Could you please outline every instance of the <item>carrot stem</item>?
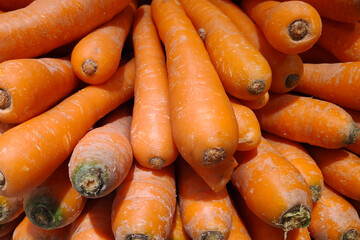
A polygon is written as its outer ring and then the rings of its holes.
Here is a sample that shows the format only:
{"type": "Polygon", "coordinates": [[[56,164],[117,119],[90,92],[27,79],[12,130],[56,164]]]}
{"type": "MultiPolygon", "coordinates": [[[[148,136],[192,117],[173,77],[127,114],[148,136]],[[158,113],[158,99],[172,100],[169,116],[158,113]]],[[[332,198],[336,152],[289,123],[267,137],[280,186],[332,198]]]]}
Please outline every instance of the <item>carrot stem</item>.
{"type": "Polygon", "coordinates": [[[126,239],[127,240],[150,240],[149,236],[148,236],[144,234],[131,234],[127,236],[126,239]]]}
{"type": "Polygon", "coordinates": [[[311,185],[309,186],[312,197],[312,202],[314,203],[318,201],[320,199],[322,191],[319,185],[311,185]]]}
{"type": "Polygon", "coordinates": [[[250,94],[257,95],[264,93],[266,87],[266,83],[265,80],[261,79],[257,80],[255,80],[249,84],[248,88],[247,89],[250,94]]]}
{"type": "Polygon", "coordinates": [[[346,232],[344,234],[341,240],[354,240],[358,239],[359,235],[359,232],[355,229],[351,229],[346,232]]]}
{"type": "Polygon", "coordinates": [[[83,62],[82,67],[82,69],[83,73],[87,75],[88,76],[94,75],[96,73],[97,69],[98,68],[96,63],[92,60],[91,59],[87,59],[83,62]]]}
{"type": "Polygon", "coordinates": [[[221,162],[226,156],[226,152],[224,148],[216,147],[217,148],[213,148],[206,150],[203,156],[203,160],[202,162],[203,166],[212,166],[217,163],[221,162]]]}
{"type": "Polygon", "coordinates": [[[225,236],[219,231],[209,231],[202,233],[202,234],[200,239],[203,240],[225,240],[225,236]]]}
{"type": "Polygon", "coordinates": [[[311,215],[310,211],[303,206],[302,205],[298,205],[288,210],[281,218],[281,223],[284,228],[286,232],[296,228],[303,228],[307,227],[310,223],[311,219],[311,215]]]}
{"type": "Polygon", "coordinates": [[[292,88],[297,85],[300,79],[300,78],[299,74],[291,74],[287,76],[285,80],[285,87],[290,88],[292,88]]]}
{"type": "Polygon", "coordinates": [[[158,157],[154,157],[149,160],[149,164],[155,169],[160,169],[164,167],[165,163],[166,162],[162,159],[158,157]]]}
{"type": "Polygon", "coordinates": [[[292,40],[297,41],[299,41],[305,38],[310,33],[309,28],[309,23],[306,21],[302,19],[298,19],[300,20],[296,20],[289,25],[288,28],[288,33],[292,40]]]}
{"type": "Polygon", "coordinates": [[[11,97],[9,93],[4,89],[1,89],[0,87],[0,109],[3,110],[8,109],[11,105],[11,97]]]}

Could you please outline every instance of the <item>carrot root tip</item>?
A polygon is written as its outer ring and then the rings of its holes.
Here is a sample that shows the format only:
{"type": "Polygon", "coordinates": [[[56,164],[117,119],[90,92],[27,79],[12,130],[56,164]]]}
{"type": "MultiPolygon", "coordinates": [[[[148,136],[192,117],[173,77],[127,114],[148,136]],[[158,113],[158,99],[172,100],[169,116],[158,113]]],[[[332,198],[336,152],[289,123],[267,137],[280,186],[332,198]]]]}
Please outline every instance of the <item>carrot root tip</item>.
{"type": "Polygon", "coordinates": [[[284,228],[285,232],[289,231],[296,228],[307,228],[310,223],[311,219],[311,215],[310,211],[303,206],[299,205],[292,208],[282,215],[281,220],[281,226],[284,228]]]}
{"type": "Polygon", "coordinates": [[[360,139],[360,130],[357,126],[355,122],[353,122],[352,127],[350,129],[350,133],[348,137],[347,139],[346,137],[345,144],[346,146],[354,143],[358,140],[360,139]]]}
{"type": "Polygon", "coordinates": [[[125,239],[128,240],[150,240],[150,237],[144,234],[130,234],[128,235],[127,235],[125,239]]]}
{"type": "Polygon", "coordinates": [[[306,21],[302,19],[298,19],[300,20],[296,20],[289,25],[288,28],[288,33],[290,37],[293,41],[300,41],[306,37],[308,34],[309,36],[310,30],[309,23],[306,21]]]}
{"type": "Polygon", "coordinates": [[[359,232],[355,229],[351,229],[349,230],[343,234],[342,239],[343,240],[354,240],[358,239],[359,235],[359,232]]]}
{"type": "Polygon", "coordinates": [[[152,158],[149,161],[150,166],[155,169],[160,169],[164,167],[165,163],[165,161],[163,159],[156,157],[152,158]]]}
{"type": "Polygon", "coordinates": [[[12,103],[10,94],[5,89],[1,89],[0,87],[0,108],[1,110],[5,110],[9,108],[10,108],[11,104],[12,103]]]}
{"type": "Polygon", "coordinates": [[[266,88],[266,82],[264,80],[260,79],[252,82],[251,83],[248,87],[247,89],[250,94],[254,95],[258,95],[263,94],[266,88]]]}
{"type": "Polygon", "coordinates": [[[198,33],[203,42],[205,41],[206,37],[206,33],[205,29],[201,28],[199,28],[198,31],[198,33]]]}
{"type": "Polygon", "coordinates": [[[298,74],[291,74],[287,76],[285,80],[285,87],[290,89],[296,86],[299,82],[300,78],[298,74]]]}
{"type": "Polygon", "coordinates": [[[312,197],[312,201],[313,203],[317,202],[320,198],[322,193],[321,188],[319,185],[311,185],[310,188],[311,195],[312,197]]]}
{"type": "Polygon", "coordinates": [[[35,225],[41,228],[48,229],[52,226],[55,220],[53,216],[49,210],[46,206],[40,204],[36,204],[31,206],[30,210],[26,211],[26,214],[31,222],[35,225]]]}
{"type": "Polygon", "coordinates": [[[225,240],[225,236],[219,231],[208,231],[203,233],[202,232],[200,239],[203,240],[225,240]]]}
{"type": "Polygon", "coordinates": [[[88,59],[84,61],[82,65],[82,72],[88,76],[94,75],[96,73],[97,69],[97,64],[93,61],[94,60],[88,59]]]}
{"type": "Polygon", "coordinates": [[[226,156],[226,153],[224,148],[218,147],[214,147],[216,148],[208,149],[206,150],[203,156],[202,163],[203,166],[212,166],[222,161],[223,161],[226,156]]]}

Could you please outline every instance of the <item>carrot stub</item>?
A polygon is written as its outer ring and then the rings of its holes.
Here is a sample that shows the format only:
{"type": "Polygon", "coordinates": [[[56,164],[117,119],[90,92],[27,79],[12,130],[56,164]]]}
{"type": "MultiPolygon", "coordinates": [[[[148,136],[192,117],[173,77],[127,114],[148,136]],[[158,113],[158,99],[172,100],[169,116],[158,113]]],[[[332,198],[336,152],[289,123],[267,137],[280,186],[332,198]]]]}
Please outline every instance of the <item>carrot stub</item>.
{"type": "Polygon", "coordinates": [[[0,224],[3,224],[11,221],[18,217],[22,212],[23,214],[23,198],[22,196],[12,197],[8,197],[0,196],[0,224]]]}

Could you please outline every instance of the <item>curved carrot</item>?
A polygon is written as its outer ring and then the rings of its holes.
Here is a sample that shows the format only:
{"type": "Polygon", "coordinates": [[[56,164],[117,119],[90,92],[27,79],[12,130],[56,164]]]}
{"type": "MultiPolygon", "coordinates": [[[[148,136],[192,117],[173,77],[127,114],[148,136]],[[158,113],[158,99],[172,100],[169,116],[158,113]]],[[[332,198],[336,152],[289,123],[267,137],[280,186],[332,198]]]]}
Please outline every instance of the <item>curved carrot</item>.
{"type": "Polygon", "coordinates": [[[346,240],[354,240],[358,239],[360,231],[360,220],[358,215],[356,211],[352,205],[348,202],[339,194],[334,191],[329,187],[325,185],[323,193],[319,201],[314,204],[312,215],[312,219],[308,229],[309,229],[310,235],[316,240],[320,239],[339,240],[337,239],[346,240]]]}
{"type": "Polygon", "coordinates": [[[172,135],[170,119],[169,98],[169,90],[165,60],[163,49],[154,24],[151,17],[150,5],[143,5],[137,10],[133,26],[133,38],[136,66],[136,75],[134,91],[134,99],[133,118],[131,128],[131,142],[135,158],[142,166],[150,168],[159,169],[174,162],[178,154],[172,135]]]}
{"type": "Polygon", "coordinates": [[[334,55],[327,50],[326,50],[318,44],[315,44],[308,50],[299,54],[299,55],[304,63],[338,63],[339,61],[334,55]]]}
{"type": "Polygon", "coordinates": [[[316,202],[321,196],[324,184],[324,180],[323,175],[320,169],[314,160],[301,144],[266,132],[263,132],[262,135],[280,154],[290,161],[292,165],[298,169],[302,175],[309,186],[311,193],[313,202],[316,202]]]}
{"type": "Polygon", "coordinates": [[[311,48],[318,40],[321,34],[322,28],[322,24],[320,16],[316,10],[311,5],[301,1],[288,1],[284,2],[261,0],[242,0],[241,6],[260,28],[268,41],[274,48],[281,52],[288,54],[297,54],[305,51],[311,48]]]}
{"type": "Polygon", "coordinates": [[[244,100],[236,99],[238,103],[247,107],[253,110],[259,109],[265,106],[269,100],[269,92],[266,93],[257,99],[253,100],[244,100]]]}
{"type": "Polygon", "coordinates": [[[170,94],[170,117],[173,137],[178,150],[183,157],[208,184],[216,191],[224,188],[236,163],[232,160],[232,156],[236,149],[238,138],[237,122],[229,100],[218,76],[212,64],[202,41],[181,6],[174,0],[166,1],[156,0],[151,3],[152,16],[158,30],[160,38],[165,45],[170,94]]]}
{"type": "Polygon", "coordinates": [[[254,111],[259,121],[260,125],[263,130],[267,131],[290,140],[309,144],[326,148],[339,148],[354,143],[360,136],[360,131],[351,117],[345,110],[334,104],[329,102],[315,99],[309,97],[305,97],[288,94],[270,94],[270,99],[266,106],[260,109],[254,111]]]}
{"type": "Polygon", "coordinates": [[[16,228],[23,219],[25,215],[26,214],[21,214],[14,219],[6,223],[0,224],[0,238],[1,240],[5,240],[12,239],[11,237],[12,237],[14,229],[16,228]]]}
{"type": "Polygon", "coordinates": [[[83,81],[90,84],[99,84],[108,80],[116,71],[119,65],[121,55],[125,40],[130,30],[137,4],[137,0],[132,0],[122,11],[105,24],[96,29],[80,40],[73,49],[71,56],[71,61],[75,74],[83,81]]]}
{"type": "Polygon", "coordinates": [[[360,98],[358,89],[360,89],[360,62],[346,62],[342,63],[304,64],[304,72],[303,79],[295,89],[295,91],[314,96],[321,99],[334,103],[338,105],[360,111],[360,98]]]}
{"type": "Polygon", "coordinates": [[[6,12],[7,11],[11,11],[26,7],[27,6],[35,0],[14,0],[10,1],[6,0],[1,0],[0,3],[0,8],[1,10],[6,12]]]}
{"type": "Polygon", "coordinates": [[[208,240],[216,240],[227,239],[231,231],[232,215],[232,211],[230,199],[226,188],[223,188],[221,191],[215,192],[197,175],[180,155],[176,162],[176,167],[177,187],[182,221],[185,229],[191,239],[208,240]]]}
{"type": "Polygon", "coordinates": [[[309,225],[311,217],[312,206],[311,193],[309,188],[300,172],[287,160],[281,155],[263,138],[256,149],[245,152],[236,152],[234,156],[239,164],[233,173],[231,181],[245,200],[248,207],[261,219],[271,225],[288,231],[295,228],[304,228],[309,225]]]}
{"type": "Polygon", "coordinates": [[[268,91],[271,84],[271,70],[269,64],[260,52],[249,42],[246,39],[237,28],[235,24],[215,6],[206,0],[179,0],[187,15],[194,25],[196,29],[205,31],[203,40],[212,62],[219,76],[226,91],[231,95],[239,99],[252,100],[268,91]]]}
{"type": "Polygon", "coordinates": [[[65,97],[78,86],[79,81],[74,73],[69,60],[62,59],[42,58],[40,59],[20,59],[5,61],[0,64],[0,121],[10,123],[20,123],[25,121],[38,115],[51,107],[61,99],[65,97]]]}
{"type": "MultiPolygon", "coordinates": [[[[360,111],[355,111],[351,109],[345,109],[346,112],[349,113],[355,122],[358,128],[360,128],[360,111]]],[[[348,150],[360,156],[360,139],[357,140],[357,141],[352,144],[349,145],[345,147],[348,150]]]]}
{"type": "Polygon", "coordinates": [[[135,162],[127,177],[117,190],[116,196],[113,202],[111,219],[112,221],[112,229],[116,239],[138,240],[159,239],[167,239],[171,229],[176,206],[176,191],[174,170],[174,166],[170,165],[161,169],[151,169],[145,168],[135,162]]]}
{"type": "MultiPolygon", "coordinates": [[[[257,48],[266,59],[271,67],[272,75],[271,85],[269,90],[272,92],[283,93],[288,92],[295,88],[302,76],[303,68],[301,58],[297,55],[289,55],[278,51],[269,44],[262,32],[246,13],[245,13],[235,4],[229,0],[210,0],[210,2],[217,6],[220,9],[231,19],[239,30],[253,46],[257,48]]],[[[253,109],[250,105],[244,104],[253,109]]],[[[256,108],[261,108],[258,104],[256,108]]]]}
{"type": "Polygon", "coordinates": [[[8,197],[0,196],[0,224],[3,224],[11,221],[18,217],[24,211],[23,206],[23,196],[12,197],[8,197]]]}
{"type": "Polygon", "coordinates": [[[0,14],[0,35],[3,41],[0,47],[1,56],[0,57],[0,62],[11,59],[18,58],[28,58],[38,56],[70,42],[86,34],[98,26],[108,21],[115,15],[121,11],[131,0],[118,1],[114,0],[105,1],[95,0],[80,0],[68,1],[56,0],[52,1],[42,0],[36,0],[25,8],[0,14]]]}
{"type": "Polygon", "coordinates": [[[182,222],[181,216],[179,203],[177,202],[174,218],[173,216],[173,225],[168,238],[166,239],[169,240],[190,240],[190,238],[187,234],[182,222]]]}
{"type": "Polygon", "coordinates": [[[112,78],[104,84],[95,86],[88,86],[64,100],[56,106],[44,113],[23,123],[16,126],[2,134],[0,140],[0,148],[2,151],[0,154],[0,195],[9,196],[21,195],[29,191],[42,182],[69,156],[77,143],[92,126],[95,122],[112,110],[133,96],[133,89],[135,72],[135,62],[132,61],[122,66],[112,78]]]}
{"type": "Polygon", "coordinates": [[[131,110],[131,105],[126,103],[106,116],[101,120],[102,125],[89,131],[76,145],[72,153],[69,163],[69,176],[73,187],[83,196],[90,198],[99,198],[108,194],[118,187],[125,178],[131,167],[133,160],[133,155],[130,142],[131,110]]]}

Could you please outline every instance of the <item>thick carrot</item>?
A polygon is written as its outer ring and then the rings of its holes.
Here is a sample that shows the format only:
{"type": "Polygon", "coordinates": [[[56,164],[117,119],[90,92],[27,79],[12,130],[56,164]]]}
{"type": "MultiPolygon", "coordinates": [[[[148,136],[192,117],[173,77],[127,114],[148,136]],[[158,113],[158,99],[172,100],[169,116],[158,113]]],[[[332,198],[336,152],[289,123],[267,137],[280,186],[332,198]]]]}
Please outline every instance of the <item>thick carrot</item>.
{"type": "Polygon", "coordinates": [[[358,215],[356,211],[352,205],[348,202],[339,194],[326,185],[325,185],[323,193],[319,201],[314,204],[312,215],[312,219],[308,229],[309,229],[310,235],[316,240],[321,240],[325,239],[332,240],[355,240],[359,238],[360,226],[360,220],[358,215]]]}
{"type": "Polygon", "coordinates": [[[114,76],[108,81],[101,85],[87,87],[69,97],[50,110],[40,115],[14,127],[2,134],[0,138],[0,148],[2,151],[0,154],[0,195],[9,196],[21,195],[43,182],[71,153],[76,144],[85,134],[90,129],[94,123],[106,114],[133,96],[135,62],[131,61],[120,68],[114,76]]]}
{"type": "MultiPolygon", "coordinates": [[[[278,51],[269,44],[262,32],[255,23],[251,20],[249,16],[245,13],[235,4],[229,0],[208,0],[211,2],[224,12],[234,23],[240,31],[253,46],[257,48],[266,59],[271,67],[272,75],[271,85],[269,90],[273,92],[283,93],[288,92],[295,88],[302,76],[303,68],[301,58],[297,55],[288,55],[278,51]]],[[[250,107],[249,105],[245,105],[250,107]]]]}
{"type": "Polygon", "coordinates": [[[299,55],[304,63],[338,63],[339,61],[334,55],[327,50],[326,50],[318,44],[315,44],[308,50],[299,54],[299,55]]]}
{"type": "Polygon", "coordinates": [[[190,238],[187,234],[182,222],[181,216],[179,203],[177,202],[175,214],[173,218],[173,223],[172,228],[168,237],[167,240],[190,240],[190,238]]]}
{"type": "Polygon", "coordinates": [[[292,165],[298,169],[303,176],[305,180],[309,186],[311,193],[313,202],[316,202],[321,196],[324,184],[324,180],[323,175],[320,169],[314,160],[301,144],[269,133],[267,132],[263,132],[262,135],[280,154],[290,161],[292,165]]]}
{"type": "Polygon", "coordinates": [[[12,197],[8,197],[0,196],[0,224],[3,224],[11,221],[18,217],[24,211],[23,206],[23,198],[22,196],[12,197]]]}
{"type": "Polygon", "coordinates": [[[116,0],[103,1],[99,0],[77,0],[69,1],[55,0],[51,1],[43,0],[36,0],[25,8],[0,14],[0,35],[2,39],[0,46],[0,62],[11,59],[18,58],[28,58],[41,55],[81,37],[100,25],[108,21],[123,9],[131,0],[118,1],[116,0]]]}
{"type": "Polygon", "coordinates": [[[83,196],[90,198],[99,198],[108,194],[118,187],[125,178],[131,167],[133,160],[133,154],[130,141],[131,112],[132,108],[131,104],[126,103],[106,116],[101,120],[102,125],[89,131],[76,145],[72,153],[69,163],[69,176],[73,187],[83,196]]]}
{"type": "Polygon", "coordinates": [[[212,62],[219,76],[226,91],[231,95],[237,98],[247,100],[252,100],[257,98],[267,92],[271,84],[271,69],[268,63],[261,53],[243,36],[234,23],[215,6],[206,0],[179,0],[185,11],[196,29],[204,31],[203,40],[212,62]]]}
{"type": "Polygon", "coordinates": [[[92,199],[88,200],[86,204],[84,209],[81,214],[71,225],[69,233],[69,240],[113,240],[114,238],[111,227],[111,215],[112,203],[114,196],[113,192],[104,197],[99,199],[92,199]]]}
{"type": "Polygon", "coordinates": [[[73,49],[71,56],[71,61],[75,74],[83,81],[90,84],[99,84],[106,81],[115,73],[118,68],[123,47],[126,38],[130,30],[137,4],[137,0],[132,0],[122,11],[105,24],[96,29],[80,40],[73,49]]]}
{"type": "Polygon", "coordinates": [[[133,26],[133,39],[136,67],[136,75],[134,91],[134,101],[133,118],[131,126],[131,143],[135,158],[142,166],[150,168],[159,169],[174,162],[179,153],[173,140],[170,120],[169,97],[169,87],[164,52],[154,24],[151,17],[150,5],[143,5],[137,10],[133,26]]]}
{"type": "Polygon", "coordinates": [[[67,239],[69,233],[70,225],[68,225],[62,228],[53,229],[49,230],[41,228],[38,227],[31,223],[28,217],[25,217],[15,229],[12,238],[12,240],[25,240],[23,239],[30,240],[50,239],[53,240],[62,240],[67,239]]]}
{"type": "Polygon", "coordinates": [[[322,24],[320,16],[316,10],[311,5],[301,1],[288,1],[284,2],[261,0],[242,0],[241,5],[245,11],[261,29],[269,43],[276,49],[281,52],[288,54],[297,54],[305,51],[311,48],[317,41],[321,34],[322,28],[322,24]]]}
{"type": "Polygon", "coordinates": [[[227,240],[251,240],[251,238],[243,220],[241,218],[237,210],[237,208],[235,203],[232,198],[231,200],[232,214],[232,225],[231,230],[229,236],[227,240]]]}
{"type": "Polygon", "coordinates": [[[267,223],[275,227],[282,228],[286,231],[296,228],[305,228],[310,224],[312,206],[311,193],[309,188],[300,172],[287,160],[281,155],[263,138],[256,149],[245,152],[236,152],[234,156],[239,164],[233,173],[231,181],[245,200],[248,207],[261,219],[267,223]]]}
{"type": "Polygon", "coordinates": [[[40,114],[71,93],[78,85],[79,81],[74,73],[69,60],[63,59],[42,58],[40,59],[20,59],[5,61],[0,64],[0,121],[8,123],[21,123],[40,114]]]}
{"type": "Polygon", "coordinates": [[[269,100],[269,92],[266,93],[258,98],[259,99],[251,100],[243,100],[237,99],[237,102],[253,110],[259,109],[265,106],[269,100]]]}
{"type": "MultiPolygon", "coordinates": [[[[355,122],[358,127],[359,129],[360,127],[360,111],[356,111],[351,109],[345,109],[351,116],[355,122]]],[[[345,147],[348,150],[360,156],[360,139],[359,139],[354,143],[345,147]]]]}
{"type": "Polygon", "coordinates": [[[304,74],[302,80],[294,91],[310,95],[336,104],[342,106],[360,111],[360,98],[359,94],[360,84],[360,62],[345,62],[343,63],[304,64],[304,74]]]}
{"type": "Polygon", "coordinates": [[[309,144],[326,148],[339,148],[354,143],[360,136],[360,131],[351,117],[345,110],[334,104],[329,102],[315,99],[308,97],[298,96],[290,94],[270,94],[270,101],[262,108],[254,111],[259,121],[260,125],[263,130],[267,131],[290,140],[309,144]]]}
{"type": "Polygon", "coordinates": [[[35,0],[14,0],[10,1],[6,0],[1,0],[0,3],[0,9],[3,11],[11,11],[26,7],[27,6],[35,0]]]}
{"type": "Polygon", "coordinates": [[[170,165],[161,169],[151,169],[145,168],[135,162],[127,177],[117,190],[116,196],[113,202],[111,218],[112,222],[112,229],[116,239],[137,240],[160,239],[167,239],[170,233],[176,206],[176,191],[174,169],[174,165],[170,165]]]}
{"type": "Polygon", "coordinates": [[[229,100],[218,76],[213,66],[202,41],[181,6],[174,0],[166,1],[154,0],[151,5],[152,15],[162,41],[165,45],[170,94],[170,115],[173,137],[178,150],[183,157],[208,184],[216,191],[222,189],[229,180],[232,171],[236,165],[231,156],[236,150],[238,139],[238,131],[236,119],[229,100]]]}
{"type": "Polygon", "coordinates": [[[14,230],[17,226],[23,219],[25,215],[26,214],[22,214],[17,217],[9,222],[1,224],[0,225],[0,240],[4,240],[11,239],[12,234],[14,230]],[[9,236],[10,234],[10,238],[9,236]]]}

